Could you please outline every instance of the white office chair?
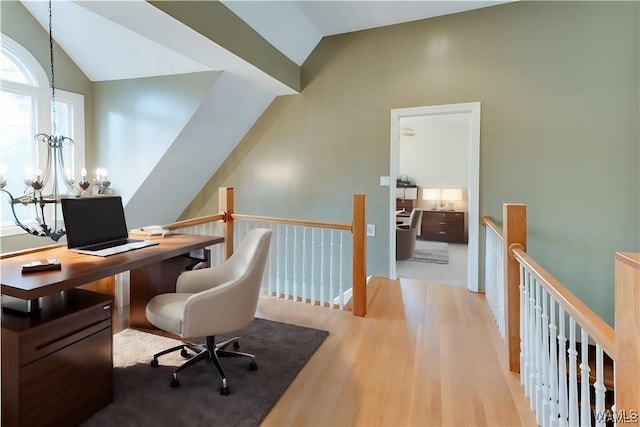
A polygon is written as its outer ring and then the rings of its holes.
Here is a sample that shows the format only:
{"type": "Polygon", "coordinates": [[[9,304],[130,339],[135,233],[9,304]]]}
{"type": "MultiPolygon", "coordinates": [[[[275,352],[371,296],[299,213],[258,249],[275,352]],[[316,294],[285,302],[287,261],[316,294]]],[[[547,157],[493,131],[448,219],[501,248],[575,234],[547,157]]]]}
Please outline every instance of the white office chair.
{"type": "Polygon", "coordinates": [[[189,366],[201,360],[208,360],[214,363],[222,379],[221,394],[226,395],[230,393],[226,377],[218,356],[242,356],[250,358],[249,370],[256,370],[257,366],[254,355],[224,349],[232,343],[236,351],[239,347],[237,337],[215,344],[215,335],[237,331],[248,325],[254,318],[258,301],[261,282],[269,248],[272,231],[266,229],[253,229],[246,234],[231,257],[224,262],[214,267],[184,272],[178,278],[176,284],[176,293],[160,294],[151,299],[146,306],[146,316],[151,323],[160,329],[180,336],[184,342],[180,345],[153,355],[151,367],[158,367],[158,357],[180,349],[182,357],[189,357],[188,349],[196,353],[174,372],[170,386],[179,387],[178,373],[189,366]],[[206,337],[206,347],[186,341],[198,337],[206,337]]]}

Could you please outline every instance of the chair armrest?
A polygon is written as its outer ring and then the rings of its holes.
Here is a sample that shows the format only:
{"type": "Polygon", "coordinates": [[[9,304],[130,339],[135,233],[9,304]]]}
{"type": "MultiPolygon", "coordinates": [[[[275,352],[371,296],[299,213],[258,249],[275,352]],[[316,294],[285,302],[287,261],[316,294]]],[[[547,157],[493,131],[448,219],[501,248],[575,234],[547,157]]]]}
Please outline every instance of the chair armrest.
{"type": "Polygon", "coordinates": [[[176,283],[176,292],[181,293],[198,293],[227,282],[223,264],[210,268],[206,268],[182,272],[178,277],[176,283]]]}

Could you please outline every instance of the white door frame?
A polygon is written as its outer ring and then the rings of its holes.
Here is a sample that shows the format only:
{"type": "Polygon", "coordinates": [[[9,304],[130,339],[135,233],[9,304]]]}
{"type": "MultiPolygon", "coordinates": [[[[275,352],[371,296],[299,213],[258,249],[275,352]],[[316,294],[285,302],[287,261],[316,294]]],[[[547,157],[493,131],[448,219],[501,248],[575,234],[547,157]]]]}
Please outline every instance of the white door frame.
{"type": "Polygon", "coordinates": [[[391,207],[390,214],[389,240],[390,256],[390,278],[397,279],[395,252],[396,243],[395,238],[396,222],[395,218],[396,180],[398,175],[399,159],[400,119],[409,117],[430,116],[465,113],[469,113],[469,140],[468,213],[468,263],[467,288],[471,291],[477,292],[479,288],[479,192],[480,138],[480,112],[481,106],[480,102],[465,103],[395,109],[391,109],[390,168],[389,202],[391,207]]]}

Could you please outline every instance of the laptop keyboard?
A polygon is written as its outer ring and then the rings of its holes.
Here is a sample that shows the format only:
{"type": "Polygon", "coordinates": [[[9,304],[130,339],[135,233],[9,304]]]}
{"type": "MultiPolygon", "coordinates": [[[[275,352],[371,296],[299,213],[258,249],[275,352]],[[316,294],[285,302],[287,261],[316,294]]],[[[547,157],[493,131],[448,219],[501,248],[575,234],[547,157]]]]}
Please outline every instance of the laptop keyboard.
{"type": "Polygon", "coordinates": [[[91,245],[83,247],[80,249],[91,251],[97,251],[127,244],[129,240],[127,239],[121,239],[119,240],[118,240],[107,242],[91,245]]]}

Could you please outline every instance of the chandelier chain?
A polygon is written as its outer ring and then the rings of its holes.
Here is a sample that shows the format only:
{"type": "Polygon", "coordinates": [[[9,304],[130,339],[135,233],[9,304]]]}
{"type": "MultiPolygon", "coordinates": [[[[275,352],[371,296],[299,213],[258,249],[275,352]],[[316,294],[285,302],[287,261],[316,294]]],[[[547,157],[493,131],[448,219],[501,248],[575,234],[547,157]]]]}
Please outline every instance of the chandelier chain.
{"type": "Polygon", "coordinates": [[[52,136],[56,136],[56,113],[55,90],[55,82],[54,59],[54,48],[53,44],[52,21],[52,0],[49,0],[48,4],[49,20],[49,41],[50,53],[51,75],[51,82],[52,100],[51,104],[52,112],[52,136]]]}

